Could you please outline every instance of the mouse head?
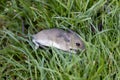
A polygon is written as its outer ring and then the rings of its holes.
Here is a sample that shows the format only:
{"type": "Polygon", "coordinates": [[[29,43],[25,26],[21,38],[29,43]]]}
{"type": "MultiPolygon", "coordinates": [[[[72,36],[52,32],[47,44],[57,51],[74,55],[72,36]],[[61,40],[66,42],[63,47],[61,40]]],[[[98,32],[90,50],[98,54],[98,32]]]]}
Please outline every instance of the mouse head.
{"type": "Polygon", "coordinates": [[[84,50],[85,48],[84,42],[82,40],[79,36],[78,34],[74,33],[72,33],[70,37],[70,41],[69,46],[70,51],[71,51],[84,50]]]}

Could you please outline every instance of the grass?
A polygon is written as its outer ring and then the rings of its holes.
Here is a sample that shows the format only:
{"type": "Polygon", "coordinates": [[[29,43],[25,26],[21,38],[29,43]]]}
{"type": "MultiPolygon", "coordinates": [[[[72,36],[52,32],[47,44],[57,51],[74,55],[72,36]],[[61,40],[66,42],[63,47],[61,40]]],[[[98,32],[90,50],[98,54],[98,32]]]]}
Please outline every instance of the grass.
{"type": "Polygon", "coordinates": [[[0,0],[0,80],[120,80],[120,62],[119,64],[120,58],[120,7],[119,0],[109,0],[111,1],[98,0],[92,1],[94,0],[28,0],[0,0]],[[53,48],[40,49],[36,50],[34,49],[34,45],[31,40],[31,35],[36,33],[43,29],[54,28],[52,27],[63,28],[67,28],[71,29],[76,32],[82,37],[84,41],[86,46],[86,50],[78,53],[79,54],[69,54],[60,50],[53,48]],[[102,29],[100,32],[97,28],[101,26],[99,25],[102,24],[102,29]],[[91,31],[91,25],[95,29],[91,31]]]}

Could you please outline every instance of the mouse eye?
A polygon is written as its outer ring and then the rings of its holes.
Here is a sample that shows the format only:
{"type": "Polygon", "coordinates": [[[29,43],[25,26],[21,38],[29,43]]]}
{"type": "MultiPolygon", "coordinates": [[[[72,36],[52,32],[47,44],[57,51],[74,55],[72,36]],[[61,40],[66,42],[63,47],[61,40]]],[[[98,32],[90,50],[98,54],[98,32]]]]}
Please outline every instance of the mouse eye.
{"type": "Polygon", "coordinates": [[[80,43],[76,43],[76,46],[80,46],[80,43]]]}

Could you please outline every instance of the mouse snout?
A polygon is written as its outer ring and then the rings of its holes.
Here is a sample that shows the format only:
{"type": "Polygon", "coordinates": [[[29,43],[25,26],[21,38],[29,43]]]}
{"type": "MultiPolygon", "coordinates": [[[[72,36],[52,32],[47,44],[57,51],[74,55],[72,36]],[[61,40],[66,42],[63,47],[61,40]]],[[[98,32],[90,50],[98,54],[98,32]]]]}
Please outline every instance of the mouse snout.
{"type": "Polygon", "coordinates": [[[85,49],[85,46],[83,42],[81,41],[79,41],[75,43],[75,47],[76,45],[77,49],[81,49],[81,50],[85,49]]]}
{"type": "Polygon", "coordinates": [[[83,50],[85,49],[85,45],[83,43],[81,46],[82,51],[83,50]]]}

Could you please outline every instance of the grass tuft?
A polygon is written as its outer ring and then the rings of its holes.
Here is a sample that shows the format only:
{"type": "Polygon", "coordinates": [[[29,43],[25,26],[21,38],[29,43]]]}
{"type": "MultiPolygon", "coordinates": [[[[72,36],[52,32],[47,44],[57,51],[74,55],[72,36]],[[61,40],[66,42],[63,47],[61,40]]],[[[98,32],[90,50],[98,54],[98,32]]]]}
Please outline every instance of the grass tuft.
{"type": "Polygon", "coordinates": [[[108,1],[100,0],[98,1],[88,0],[35,0],[0,0],[0,80],[119,80],[120,78],[120,62],[119,64],[120,58],[120,5],[118,0],[106,0],[108,1]],[[85,42],[86,48],[85,50],[76,54],[70,54],[67,52],[62,51],[54,48],[50,48],[42,49],[35,50],[34,45],[31,40],[31,36],[41,30],[44,29],[54,28],[54,27],[67,29],[67,28],[71,29],[79,34],[85,42]]]}

